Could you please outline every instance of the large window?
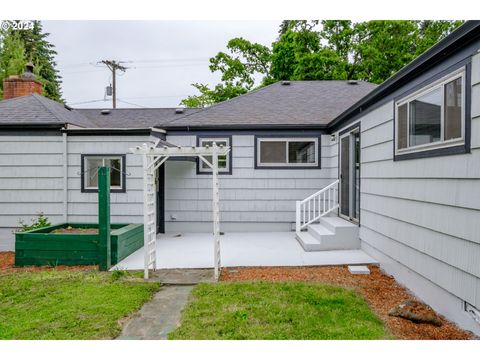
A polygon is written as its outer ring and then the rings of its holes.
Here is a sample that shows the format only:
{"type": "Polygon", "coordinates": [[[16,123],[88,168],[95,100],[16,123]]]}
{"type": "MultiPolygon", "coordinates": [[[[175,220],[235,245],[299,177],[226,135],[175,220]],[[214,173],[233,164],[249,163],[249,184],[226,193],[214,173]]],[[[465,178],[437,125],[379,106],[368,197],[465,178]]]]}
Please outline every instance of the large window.
{"type": "MultiPolygon", "coordinates": [[[[217,146],[231,146],[231,137],[199,137],[197,141],[197,145],[202,147],[207,146],[212,146],[213,142],[215,142],[217,146]]],[[[231,166],[230,164],[231,160],[231,156],[232,150],[226,155],[222,155],[218,156],[218,169],[219,173],[227,173],[231,174],[231,166]]],[[[212,169],[204,162],[199,159],[198,162],[198,173],[202,174],[203,173],[207,174],[212,172],[212,169]]],[[[205,156],[205,159],[211,163],[212,161],[212,156],[205,156]]]]}
{"type": "Polygon", "coordinates": [[[104,166],[110,167],[110,186],[111,192],[125,192],[125,155],[100,155],[94,154],[90,155],[81,155],[82,167],[82,192],[98,192],[98,168],[104,166]]]}
{"type": "Polygon", "coordinates": [[[318,138],[264,138],[258,137],[256,140],[257,157],[256,161],[257,167],[319,167],[318,138]]]}
{"type": "Polygon", "coordinates": [[[465,115],[465,73],[463,68],[439,80],[407,97],[396,102],[396,154],[402,154],[460,145],[464,143],[465,115]]]}

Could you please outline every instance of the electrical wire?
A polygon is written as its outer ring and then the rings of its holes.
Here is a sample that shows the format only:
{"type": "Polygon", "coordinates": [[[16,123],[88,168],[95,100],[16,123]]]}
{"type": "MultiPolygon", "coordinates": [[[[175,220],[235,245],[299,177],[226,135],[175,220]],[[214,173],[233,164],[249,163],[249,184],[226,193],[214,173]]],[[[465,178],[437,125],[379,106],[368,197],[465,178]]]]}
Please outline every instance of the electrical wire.
{"type": "Polygon", "coordinates": [[[146,106],[133,103],[122,100],[117,98],[117,101],[127,104],[135,106],[142,108],[149,108],[147,107],[146,106]]]}

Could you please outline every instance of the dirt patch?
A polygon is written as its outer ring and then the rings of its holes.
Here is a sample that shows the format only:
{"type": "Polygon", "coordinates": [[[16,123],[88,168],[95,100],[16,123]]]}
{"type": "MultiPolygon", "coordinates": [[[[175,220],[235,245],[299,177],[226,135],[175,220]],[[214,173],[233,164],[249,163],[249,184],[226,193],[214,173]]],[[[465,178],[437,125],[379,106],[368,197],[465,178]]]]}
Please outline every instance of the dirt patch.
{"type": "Polygon", "coordinates": [[[65,227],[67,228],[62,228],[56,229],[50,232],[50,233],[55,234],[98,234],[99,231],[98,228],[83,228],[65,227]]]}
{"type": "Polygon", "coordinates": [[[71,271],[85,271],[98,270],[98,265],[86,266],[64,266],[62,265],[53,267],[51,266],[39,266],[17,267],[14,266],[15,262],[15,252],[0,252],[0,274],[19,272],[34,272],[50,270],[57,270],[62,271],[66,270],[71,271]]]}
{"type": "Polygon", "coordinates": [[[376,266],[369,266],[371,275],[354,275],[349,272],[346,266],[324,266],[320,267],[279,267],[223,268],[220,281],[249,281],[253,280],[276,281],[306,281],[327,283],[355,289],[364,296],[370,307],[385,324],[394,337],[401,339],[418,340],[450,340],[477,339],[472,333],[460,329],[452,323],[441,317],[442,325],[438,326],[427,323],[416,323],[400,317],[389,316],[390,310],[403,302],[410,300],[416,300],[408,291],[397,283],[392,277],[385,274],[376,266]]]}
{"type": "Polygon", "coordinates": [[[419,301],[415,300],[408,300],[393,308],[389,313],[390,316],[396,316],[401,317],[416,323],[430,323],[437,326],[442,326],[442,321],[432,308],[425,304],[419,301]]]}

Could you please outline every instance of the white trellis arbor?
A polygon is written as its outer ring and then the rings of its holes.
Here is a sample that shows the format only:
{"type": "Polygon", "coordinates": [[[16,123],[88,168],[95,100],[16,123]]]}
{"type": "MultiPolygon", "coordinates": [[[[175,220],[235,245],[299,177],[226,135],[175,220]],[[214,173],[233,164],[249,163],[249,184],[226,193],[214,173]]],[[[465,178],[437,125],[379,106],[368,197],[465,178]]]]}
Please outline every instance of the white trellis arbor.
{"type": "Polygon", "coordinates": [[[165,146],[159,147],[160,139],[153,145],[144,144],[135,148],[130,148],[130,152],[138,155],[142,155],[143,163],[144,193],[144,278],[148,279],[150,266],[154,271],[156,268],[156,239],[157,235],[156,212],[156,199],[155,172],[169,157],[197,157],[212,169],[213,197],[212,196],[214,255],[214,269],[215,279],[218,280],[221,263],[220,254],[219,200],[218,161],[218,156],[227,155],[230,150],[230,146],[217,146],[215,142],[211,146],[197,147],[165,146]],[[211,158],[211,162],[206,159],[206,157],[211,158]]]}

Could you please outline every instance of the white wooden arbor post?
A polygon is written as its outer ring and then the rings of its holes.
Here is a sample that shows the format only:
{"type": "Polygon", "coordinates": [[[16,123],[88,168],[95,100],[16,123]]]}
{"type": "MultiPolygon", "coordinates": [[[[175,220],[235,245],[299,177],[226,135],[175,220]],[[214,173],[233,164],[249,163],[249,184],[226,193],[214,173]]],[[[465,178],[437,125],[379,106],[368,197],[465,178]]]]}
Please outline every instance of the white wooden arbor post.
{"type": "Polygon", "coordinates": [[[157,147],[158,142],[153,146],[144,145],[129,149],[131,153],[141,155],[143,161],[144,195],[144,278],[148,279],[149,275],[149,268],[156,269],[156,238],[157,234],[156,213],[156,200],[155,171],[170,157],[189,156],[193,156],[197,157],[212,169],[212,195],[214,254],[214,271],[215,281],[219,278],[221,265],[220,250],[220,225],[218,163],[218,156],[227,155],[231,147],[217,146],[214,141],[212,146],[198,147],[183,147],[163,146],[163,148],[157,147]],[[205,157],[211,157],[212,161],[210,163],[205,157]]]}

